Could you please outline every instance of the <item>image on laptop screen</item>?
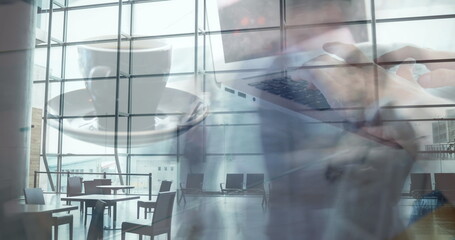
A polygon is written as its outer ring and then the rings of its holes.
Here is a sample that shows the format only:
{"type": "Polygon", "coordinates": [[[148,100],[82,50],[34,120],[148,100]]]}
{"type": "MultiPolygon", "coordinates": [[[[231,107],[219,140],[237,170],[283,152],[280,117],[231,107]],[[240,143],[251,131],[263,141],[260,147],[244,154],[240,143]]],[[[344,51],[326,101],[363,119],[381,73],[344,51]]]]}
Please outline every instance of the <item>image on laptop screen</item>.
{"type": "Polygon", "coordinates": [[[255,59],[272,56],[279,54],[293,43],[292,38],[299,39],[307,37],[310,35],[316,35],[312,29],[326,29],[344,25],[352,32],[353,42],[364,42],[368,40],[367,23],[352,24],[356,22],[366,21],[366,13],[364,0],[341,0],[338,2],[343,2],[349,10],[345,12],[340,23],[340,19],[333,19],[327,16],[321,17],[317,15],[327,14],[327,12],[317,12],[319,8],[325,8],[324,4],[332,1],[328,0],[217,0],[220,29],[223,32],[222,36],[222,44],[224,55],[224,61],[227,63],[255,59]],[[306,18],[300,18],[299,15],[308,15],[310,14],[316,15],[306,18]]]}
{"type": "Polygon", "coordinates": [[[275,0],[247,0],[233,1],[219,0],[218,4],[220,27],[222,31],[227,31],[222,36],[224,59],[226,63],[271,56],[280,52],[281,47],[279,39],[280,39],[280,18],[279,1],[275,0]]]}

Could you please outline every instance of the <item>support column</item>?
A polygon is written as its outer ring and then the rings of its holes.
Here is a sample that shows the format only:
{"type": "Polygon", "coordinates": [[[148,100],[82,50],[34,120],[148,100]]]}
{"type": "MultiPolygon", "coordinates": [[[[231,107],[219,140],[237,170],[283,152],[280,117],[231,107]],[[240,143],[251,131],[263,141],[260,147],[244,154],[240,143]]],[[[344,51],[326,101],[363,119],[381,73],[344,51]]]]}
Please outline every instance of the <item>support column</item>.
{"type": "Polygon", "coordinates": [[[33,61],[32,49],[34,45],[34,20],[35,12],[32,0],[0,0],[0,27],[1,31],[0,44],[0,164],[0,239],[23,239],[24,226],[18,218],[11,214],[12,210],[11,203],[20,196],[25,183],[26,175],[26,166],[29,156],[31,117],[31,73],[33,61]]]}

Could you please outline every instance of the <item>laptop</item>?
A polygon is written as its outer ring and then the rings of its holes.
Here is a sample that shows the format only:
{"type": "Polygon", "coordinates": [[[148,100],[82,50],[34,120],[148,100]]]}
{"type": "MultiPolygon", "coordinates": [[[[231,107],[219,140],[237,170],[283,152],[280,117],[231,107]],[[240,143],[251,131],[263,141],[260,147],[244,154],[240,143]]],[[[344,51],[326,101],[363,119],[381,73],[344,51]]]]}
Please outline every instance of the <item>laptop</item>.
{"type": "MultiPolygon", "coordinates": [[[[220,34],[210,34],[210,41],[216,82],[220,89],[236,97],[249,101],[257,102],[301,117],[304,121],[318,123],[331,123],[381,143],[395,147],[400,147],[393,143],[385,142],[378,138],[359,131],[341,116],[340,111],[346,111],[346,109],[332,109],[321,92],[304,81],[295,81],[291,79],[294,71],[308,61],[325,53],[320,46],[310,50],[296,51],[286,45],[291,45],[288,37],[298,38],[299,34],[308,34],[307,29],[321,29],[326,31],[327,25],[316,22],[307,27],[295,22],[295,27],[287,27],[285,31],[282,23],[292,24],[292,20],[282,22],[284,11],[280,14],[280,1],[274,0],[218,0],[217,8],[219,25],[208,22],[210,32],[220,31],[220,34]]],[[[321,43],[324,39],[335,40],[330,36],[338,36],[348,32],[352,32],[352,43],[368,41],[368,24],[362,21],[358,24],[354,23],[355,19],[366,19],[364,0],[352,0],[353,7],[360,10],[354,20],[347,19],[355,24],[347,24],[318,35],[318,37],[313,39],[313,43],[321,43]]],[[[364,111],[355,108],[348,111],[364,111]]],[[[209,22],[213,17],[209,16],[209,22]]]]}

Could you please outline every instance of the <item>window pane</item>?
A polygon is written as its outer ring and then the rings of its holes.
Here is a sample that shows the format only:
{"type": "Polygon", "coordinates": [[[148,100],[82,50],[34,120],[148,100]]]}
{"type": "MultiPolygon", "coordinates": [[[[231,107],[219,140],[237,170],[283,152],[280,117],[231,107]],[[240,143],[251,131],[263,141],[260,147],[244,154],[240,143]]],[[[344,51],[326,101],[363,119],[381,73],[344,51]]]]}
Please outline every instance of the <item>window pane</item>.
{"type": "Polygon", "coordinates": [[[195,15],[194,9],[195,5],[194,0],[176,0],[172,1],[163,1],[157,2],[139,3],[134,5],[134,15],[133,19],[134,27],[133,26],[135,36],[151,36],[171,34],[191,33],[194,31],[195,15]]]}
{"type": "MultiPolygon", "coordinates": [[[[369,12],[364,3],[369,1],[359,0],[353,0],[349,1],[286,1],[286,24],[291,25],[307,25],[312,24],[335,23],[340,23],[350,21],[366,20],[369,12]]],[[[277,12],[278,12],[279,7],[272,8],[277,12]]]]}
{"type": "Polygon", "coordinates": [[[424,0],[402,1],[379,0],[375,1],[377,18],[391,18],[414,17],[419,17],[423,16],[434,15],[453,14],[453,10],[455,9],[455,3],[451,0],[424,0]]]}
{"type": "MultiPolygon", "coordinates": [[[[157,194],[162,180],[172,181],[173,183],[171,186],[171,191],[175,191],[178,187],[178,182],[176,178],[177,174],[176,167],[177,162],[175,157],[165,157],[167,156],[157,157],[146,156],[142,157],[131,157],[131,172],[138,173],[143,173],[145,174],[152,173],[152,194],[157,194]]],[[[140,176],[131,176],[131,185],[136,187],[131,191],[134,193],[148,193],[148,177],[140,176]]]]}
{"type": "MultiPolygon", "coordinates": [[[[226,174],[231,173],[265,173],[265,171],[262,156],[208,156],[204,165],[205,169],[211,169],[204,172],[204,182],[203,189],[206,191],[219,191],[219,183],[226,183],[226,174]]],[[[182,171],[182,182],[186,181],[186,173],[182,171]]],[[[264,177],[267,179],[267,176],[264,177]]]]}
{"type": "MultiPolygon", "coordinates": [[[[144,130],[137,129],[137,123],[144,127],[148,126],[147,122],[150,121],[150,117],[132,117],[132,127],[133,131],[131,133],[131,144],[132,148],[131,150],[132,154],[176,154],[176,140],[171,134],[171,138],[164,139],[159,141],[153,140],[153,136],[143,135],[147,133],[147,129],[140,128],[144,130]]],[[[149,129],[150,134],[155,134],[154,137],[158,137],[153,131],[149,129]]]]}
{"type": "Polygon", "coordinates": [[[62,78],[62,61],[63,56],[62,54],[63,48],[61,47],[52,47],[50,53],[50,65],[49,69],[50,79],[55,79],[55,78],[59,79],[62,78]]]}
{"type": "MultiPolygon", "coordinates": [[[[194,37],[192,36],[190,37],[184,37],[162,38],[152,40],[135,40],[132,42],[133,46],[149,45],[148,42],[152,42],[156,41],[159,46],[163,44],[170,45],[172,54],[171,56],[170,73],[194,72],[194,37]]],[[[144,66],[140,66],[144,63],[140,61],[140,54],[138,51],[136,61],[135,63],[135,58],[133,55],[133,74],[161,74],[166,73],[166,68],[161,67],[159,68],[154,68],[152,64],[148,69],[144,66]]]]}
{"type": "Polygon", "coordinates": [[[47,53],[47,49],[45,48],[35,48],[34,53],[34,71],[33,80],[45,80],[46,78],[46,67],[47,53]]]}
{"type": "Polygon", "coordinates": [[[420,47],[429,48],[437,50],[455,51],[455,47],[453,43],[455,38],[455,19],[442,19],[440,20],[428,20],[408,21],[402,22],[380,23],[377,26],[377,38],[378,44],[387,44],[402,43],[395,47],[406,45],[416,45],[420,47]]]}
{"type": "Polygon", "coordinates": [[[91,9],[84,9],[68,11],[68,40],[70,42],[87,40],[91,38],[104,39],[108,39],[112,38],[117,35],[118,31],[118,9],[117,5],[112,7],[102,7],[91,9]]]}
{"type": "Polygon", "coordinates": [[[95,0],[97,1],[89,0],[68,0],[69,3],[67,4],[70,6],[84,6],[97,4],[112,3],[118,3],[118,0],[95,0]]]}
{"type": "MultiPolygon", "coordinates": [[[[45,173],[41,173],[39,174],[37,176],[37,187],[39,187],[43,189],[43,191],[52,191],[51,185],[49,181],[48,175],[45,173]]],[[[51,172],[57,171],[57,157],[53,156],[47,156],[47,163],[51,172]]],[[[42,172],[46,171],[43,157],[41,157],[40,167],[40,171],[42,172]]],[[[52,172],[51,176],[54,186],[55,188],[57,184],[56,185],[57,175],[53,173],[52,172]]]]}
{"type": "MultiPolygon", "coordinates": [[[[65,95],[64,116],[109,115],[115,114],[115,108],[116,100],[115,96],[116,92],[116,79],[112,78],[105,79],[100,79],[65,82],[65,95]]],[[[128,108],[127,96],[128,92],[128,79],[121,79],[119,86],[119,112],[126,113],[128,108]]]]}
{"type": "MultiPolygon", "coordinates": [[[[64,25],[64,12],[62,11],[57,11],[59,12],[54,12],[52,18],[52,37],[53,41],[58,41],[62,42],[63,41],[64,25]]],[[[58,8],[55,4],[54,7],[56,9],[58,8]]]]}
{"type": "MultiPolygon", "coordinates": [[[[62,153],[83,154],[101,154],[105,153],[110,154],[114,153],[115,135],[114,129],[115,123],[115,118],[111,117],[102,117],[98,118],[68,118],[63,120],[63,129],[64,133],[62,142],[63,146],[62,153]]],[[[122,148],[126,146],[126,137],[127,119],[120,116],[118,126],[118,135],[117,142],[119,147],[122,148]]]]}
{"type": "MultiPolygon", "coordinates": [[[[71,172],[71,176],[81,176],[84,181],[88,180],[104,178],[102,173],[118,173],[116,164],[115,157],[111,156],[107,157],[103,156],[68,156],[62,158],[62,171],[67,171],[71,172]],[[88,174],[78,174],[79,173],[90,173],[88,174]]],[[[108,175],[105,177],[112,180],[112,185],[120,185],[120,179],[118,175],[108,175]]],[[[66,190],[66,176],[64,179],[62,176],[62,183],[63,191],[66,190]]],[[[119,157],[120,165],[125,167],[125,158],[119,157]]],[[[124,182],[125,184],[125,176],[123,176],[124,182]]],[[[122,173],[124,170],[122,168],[122,173]]]]}

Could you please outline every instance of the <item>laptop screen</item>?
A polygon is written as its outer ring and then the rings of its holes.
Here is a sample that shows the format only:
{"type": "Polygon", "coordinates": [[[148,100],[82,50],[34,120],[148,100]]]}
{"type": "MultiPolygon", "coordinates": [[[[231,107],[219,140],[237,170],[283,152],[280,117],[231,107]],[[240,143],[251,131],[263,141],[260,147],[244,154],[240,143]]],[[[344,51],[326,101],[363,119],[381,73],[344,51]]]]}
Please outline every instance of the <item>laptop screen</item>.
{"type": "Polygon", "coordinates": [[[273,56],[296,46],[301,50],[306,51],[320,48],[323,42],[339,40],[329,36],[325,33],[343,28],[349,30],[351,36],[345,38],[345,42],[355,43],[368,41],[368,33],[364,0],[342,0],[338,1],[328,0],[217,0],[218,6],[218,11],[224,57],[225,63],[237,62],[273,56]],[[328,37],[324,39],[315,39],[316,44],[310,42],[301,46],[298,45],[318,35],[328,37]],[[336,4],[332,2],[343,2],[336,4]]]}
{"type": "Polygon", "coordinates": [[[224,56],[225,62],[233,62],[271,56],[280,52],[280,14],[279,1],[275,0],[248,0],[232,1],[218,0],[220,29],[225,32],[222,37],[224,56]]]}

